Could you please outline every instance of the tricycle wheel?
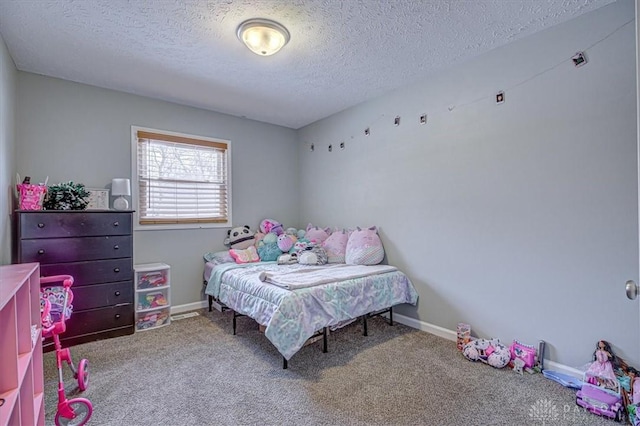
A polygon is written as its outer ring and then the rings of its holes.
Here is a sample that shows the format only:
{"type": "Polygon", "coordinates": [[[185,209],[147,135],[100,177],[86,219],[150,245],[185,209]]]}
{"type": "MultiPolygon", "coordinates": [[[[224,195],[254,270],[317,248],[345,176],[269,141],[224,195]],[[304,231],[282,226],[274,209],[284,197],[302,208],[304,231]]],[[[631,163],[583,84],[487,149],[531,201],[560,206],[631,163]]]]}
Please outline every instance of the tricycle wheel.
{"type": "Polygon", "coordinates": [[[85,391],[88,387],[89,379],[89,372],[88,361],[85,359],[81,359],[78,366],[77,377],[79,388],[81,391],[85,391]]]}

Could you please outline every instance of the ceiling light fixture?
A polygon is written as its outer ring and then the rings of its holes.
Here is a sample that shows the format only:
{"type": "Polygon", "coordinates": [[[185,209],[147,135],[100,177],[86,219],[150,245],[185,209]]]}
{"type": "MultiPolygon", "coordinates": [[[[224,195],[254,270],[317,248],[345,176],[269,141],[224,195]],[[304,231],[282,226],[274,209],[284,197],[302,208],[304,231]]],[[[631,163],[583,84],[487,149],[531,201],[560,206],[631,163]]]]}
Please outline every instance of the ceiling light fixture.
{"type": "Polygon", "coordinates": [[[287,44],[290,38],[290,34],[286,28],[277,22],[265,19],[250,19],[240,24],[237,30],[237,37],[253,52],[261,56],[267,56],[272,55],[279,51],[283,46],[287,44]]]}

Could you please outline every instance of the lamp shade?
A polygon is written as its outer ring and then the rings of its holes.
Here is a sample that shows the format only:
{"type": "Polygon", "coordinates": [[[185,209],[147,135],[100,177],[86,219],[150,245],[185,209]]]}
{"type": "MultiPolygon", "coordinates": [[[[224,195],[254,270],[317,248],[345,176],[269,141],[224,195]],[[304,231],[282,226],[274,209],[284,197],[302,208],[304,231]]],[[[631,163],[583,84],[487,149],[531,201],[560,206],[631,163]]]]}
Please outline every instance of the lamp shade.
{"type": "Polygon", "coordinates": [[[117,196],[127,196],[131,195],[130,179],[126,178],[113,178],[112,181],[112,195],[117,196]]]}
{"type": "Polygon", "coordinates": [[[251,19],[241,23],[237,30],[237,37],[252,51],[261,56],[267,56],[272,55],[279,51],[283,46],[287,44],[290,38],[290,34],[286,28],[277,22],[265,19],[251,19]]]}

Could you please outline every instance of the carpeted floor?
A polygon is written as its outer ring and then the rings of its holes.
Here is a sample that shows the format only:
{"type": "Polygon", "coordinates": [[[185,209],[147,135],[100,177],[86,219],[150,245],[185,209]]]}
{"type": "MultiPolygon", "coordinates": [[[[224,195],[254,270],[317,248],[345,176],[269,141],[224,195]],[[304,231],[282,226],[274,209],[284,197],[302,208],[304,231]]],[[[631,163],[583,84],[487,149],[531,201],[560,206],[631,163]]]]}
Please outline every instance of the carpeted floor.
{"type": "MultiPolygon", "coordinates": [[[[199,316],[179,320],[166,327],[123,337],[80,345],[72,348],[73,359],[87,358],[90,364],[90,387],[81,395],[68,369],[64,370],[67,395],[86,397],[93,403],[94,413],[88,425],[431,425],[614,425],[618,423],[584,412],[575,405],[575,392],[545,378],[541,374],[521,376],[510,370],[497,370],[484,364],[468,362],[456,349],[455,343],[399,324],[391,327],[378,317],[369,322],[369,337],[363,337],[359,321],[329,335],[329,353],[321,353],[321,341],[305,347],[290,360],[288,370],[282,370],[282,357],[259,330],[257,324],[248,318],[238,318],[238,336],[231,335],[231,313],[201,311],[199,316]]],[[[57,377],[53,352],[45,355],[46,425],[53,424],[56,407],[57,377]]]]}

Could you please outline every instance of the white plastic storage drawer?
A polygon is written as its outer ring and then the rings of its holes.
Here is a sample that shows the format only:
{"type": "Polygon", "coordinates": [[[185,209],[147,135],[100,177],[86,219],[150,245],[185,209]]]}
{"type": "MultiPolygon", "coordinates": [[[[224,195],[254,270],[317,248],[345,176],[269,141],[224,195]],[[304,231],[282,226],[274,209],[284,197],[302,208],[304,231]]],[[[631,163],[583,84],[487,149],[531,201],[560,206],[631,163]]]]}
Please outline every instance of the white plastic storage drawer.
{"type": "Polygon", "coordinates": [[[170,324],[171,303],[170,294],[171,285],[170,266],[164,263],[134,264],[135,278],[135,331],[141,331],[156,328],[170,324]]]}
{"type": "Polygon", "coordinates": [[[135,265],[135,274],[136,290],[146,290],[161,287],[165,287],[169,285],[169,266],[165,264],[146,264],[142,265],[135,265]]]}
{"type": "Polygon", "coordinates": [[[153,310],[149,311],[139,312],[136,313],[136,331],[148,330],[156,328],[170,324],[170,307],[165,307],[167,308],[153,310]]]}
{"type": "Polygon", "coordinates": [[[165,308],[170,306],[169,288],[167,287],[155,289],[155,288],[144,290],[140,290],[136,292],[136,311],[147,311],[157,309],[165,308]]]}

